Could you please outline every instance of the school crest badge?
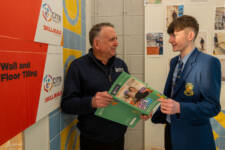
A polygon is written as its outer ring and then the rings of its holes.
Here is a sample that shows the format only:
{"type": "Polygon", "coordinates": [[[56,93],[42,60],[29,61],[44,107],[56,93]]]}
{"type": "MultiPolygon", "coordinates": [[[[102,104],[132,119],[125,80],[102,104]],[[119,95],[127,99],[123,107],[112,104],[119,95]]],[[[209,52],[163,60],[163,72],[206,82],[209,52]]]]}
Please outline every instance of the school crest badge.
{"type": "Polygon", "coordinates": [[[194,95],[193,88],[194,90],[194,85],[191,83],[186,83],[185,88],[184,94],[187,96],[193,96],[194,95]]]}

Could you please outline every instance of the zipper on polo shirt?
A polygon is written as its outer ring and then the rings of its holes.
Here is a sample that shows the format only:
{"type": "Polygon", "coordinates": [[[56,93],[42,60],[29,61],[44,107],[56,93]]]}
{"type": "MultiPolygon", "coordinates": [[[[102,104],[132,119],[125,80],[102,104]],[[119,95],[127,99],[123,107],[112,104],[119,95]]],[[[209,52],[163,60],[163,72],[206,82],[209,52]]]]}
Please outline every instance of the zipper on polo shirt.
{"type": "Polygon", "coordinates": [[[112,78],[110,74],[108,76],[109,82],[112,82],[112,78]]]}

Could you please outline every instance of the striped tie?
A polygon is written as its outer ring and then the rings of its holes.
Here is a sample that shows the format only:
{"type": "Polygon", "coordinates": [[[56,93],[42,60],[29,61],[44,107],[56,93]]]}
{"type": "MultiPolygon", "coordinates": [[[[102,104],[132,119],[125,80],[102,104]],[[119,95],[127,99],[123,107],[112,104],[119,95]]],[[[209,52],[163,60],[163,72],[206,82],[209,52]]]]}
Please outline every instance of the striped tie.
{"type": "Polygon", "coordinates": [[[178,65],[177,73],[175,81],[173,81],[172,85],[171,98],[173,95],[174,89],[176,85],[179,81],[181,78],[182,71],[183,63],[181,60],[179,60],[178,65]]]}
{"type": "Polygon", "coordinates": [[[178,70],[175,82],[175,86],[176,84],[176,82],[177,84],[179,80],[180,80],[182,72],[183,62],[180,60],[178,63],[178,70]]]}

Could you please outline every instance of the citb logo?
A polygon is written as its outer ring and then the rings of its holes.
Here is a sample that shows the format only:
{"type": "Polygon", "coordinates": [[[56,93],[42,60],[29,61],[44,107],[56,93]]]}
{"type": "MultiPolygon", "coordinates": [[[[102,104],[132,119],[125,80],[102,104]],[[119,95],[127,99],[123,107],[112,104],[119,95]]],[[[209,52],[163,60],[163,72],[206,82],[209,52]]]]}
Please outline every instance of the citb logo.
{"type": "Polygon", "coordinates": [[[45,76],[43,80],[44,84],[44,91],[48,92],[52,90],[52,88],[59,86],[63,85],[62,84],[62,76],[52,76],[48,74],[46,75],[45,76]]]}
{"type": "Polygon", "coordinates": [[[53,85],[53,79],[51,75],[45,75],[44,80],[44,89],[47,93],[48,92],[52,89],[53,85]]]}
{"type": "Polygon", "coordinates": [[[46,3],[45,2],[42,6],[43,10],[42,9],[42,14],[45,20],[49,22],[52,20],[52,10],[50,6],[46,3]]]}

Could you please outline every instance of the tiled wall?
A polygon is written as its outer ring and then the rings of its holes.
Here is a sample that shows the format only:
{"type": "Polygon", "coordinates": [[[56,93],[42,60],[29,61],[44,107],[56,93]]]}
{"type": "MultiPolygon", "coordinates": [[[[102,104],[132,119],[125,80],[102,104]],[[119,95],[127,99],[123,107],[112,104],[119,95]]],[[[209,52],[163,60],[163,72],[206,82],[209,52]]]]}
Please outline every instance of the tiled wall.
{"type": "MultiPolygon", "coordinates": [[[[115,25],[115,29],[117,33],[119,42],[119,46],[117,50],[118,57],[122,58],[127,64],[129,69],[130,73],[134,75],[141,80],[145,79],[144,78],[144,5],[142,0],[91,0],[92,17],[92,25],[97,23],[104,22],[110,22],[115,25]]],[[[126,150],[144,150],[144,124],[141,120],[135,128],[129,128],[126,134],[125,147],[126,150]]]]}
{"type": "MultiPolygon", "coordinates": [[[[68,115],[64,113],[62,113],[60,109],[58,109],[50,114],[49,117],[49,125],[50,133],[49,131],[50,137],[50,150],[71,150],[78,149],[79,147],[79,132],[77,128],[76,127],[77,119],[76,121],[76,116],[72,115],[68,115]]],[[[64,31],[64,44],[63,48],[71,50],[82,51],[82,55],[84,55],[86,51],[86,2],[85,0],[81,0],[81,34],[74,32],[73,32],[65,27],[64,28],[63,33],[64,31]]]]}
{"type": "Polygon", "coordinates": [[[75,115],[68,115],[64,113],[61,112],[59,108],[58,110],[56,110],[49,115],[49,132],[50,150],[73,150],[76,148],[74,147],[79,147],[79,145],[77,141],[79,138],[79,132],[77,128],[76,127],[77,120],[75,115]]]}
{"type": "Polygon", "coordinates": [[[50,146],[50,150],[60,150],[60,133],[61,129],[60,131],[61,123],[61,115],[59,110],[56,110],[49,114],[49,136],[50,146]]]}

